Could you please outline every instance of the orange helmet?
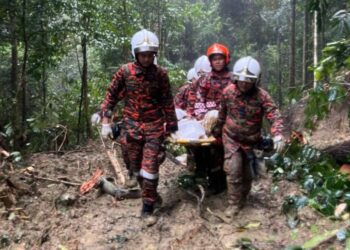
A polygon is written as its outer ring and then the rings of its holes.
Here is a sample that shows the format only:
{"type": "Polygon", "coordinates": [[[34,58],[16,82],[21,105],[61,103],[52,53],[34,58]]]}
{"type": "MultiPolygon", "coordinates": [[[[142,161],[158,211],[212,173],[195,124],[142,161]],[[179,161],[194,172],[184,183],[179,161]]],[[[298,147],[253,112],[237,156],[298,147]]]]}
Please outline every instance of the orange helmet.
{"type": "Polygon", "coordinates": [[[207,53],[208,58],[210,58],[210,56],[216,54],[220,54],[225,56],[225,60],[226,64],[228,64],[230,59],[229,56],[229,51],[227,47],[223,45],[218,43],[214,43],[208,48],[207,53]]]}

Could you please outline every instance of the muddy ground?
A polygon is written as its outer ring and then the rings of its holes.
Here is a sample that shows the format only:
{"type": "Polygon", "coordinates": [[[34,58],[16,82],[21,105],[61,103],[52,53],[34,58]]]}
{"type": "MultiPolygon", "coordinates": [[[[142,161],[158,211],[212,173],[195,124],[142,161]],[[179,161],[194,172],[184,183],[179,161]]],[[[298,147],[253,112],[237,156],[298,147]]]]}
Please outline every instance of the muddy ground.
{"type": "MultiPolygon", "coordinates": [[[[2,197],[11,192],[13,196],[12,204],[5,205],[0,201],[0,248],[9,249],[151,249],[255,249],[243,247],[239,239],[248,238],[256,249],[282,249],[291,245],[300,245],[314,236],[328,230],[342,227],[345,222],[329,220],[308,207],[303,208],[299,213],[300,222],[296,229],[290,229],[287,224],[285,215],[280,212],[284,196],[301,193],[297,184],[285,181],[278,182],[277,188],[273,188],[271,176],[267,175],[255,183],[247,204],[239,216],[232,222],[226,222],[208,212],[208,208],[216,214],[220,215],[227,205],[225,193],[207,197],[203,205],[203,215],[199,216],[196,199],[177,188],[176,177],[186,169],[167,159],[161,167],[159,191],[163,199],[163,207],[158,211],[159,221],[152,227],[145,227],[139,215],[141,203],[140,199],[117,201],[109,195],[101,195],[97,188],[82,197],[79,193],[79,187],[42,180],[34,180],[29,177],[24,177],[23,168],[30,167],[43,177],[81,183],[90,178],[95,169],[100,166],[104,169],[107,176],[114,176],[103,148],[98,142],[91,142],[88,146],[75,151],[66,152],[62,154],[50,153],[40,153],[32,155],[21,169],[16,169],[12,172],[1,170],[0,184],[2,197]],[[69,197],[68,201],[62,201],[62,197],[69,197]],[[14,187],[13,183],[21,185],[14,187]]],[[[323,245],[317,249],[343,249],[342,244],[334,240],[323,245]]]]}

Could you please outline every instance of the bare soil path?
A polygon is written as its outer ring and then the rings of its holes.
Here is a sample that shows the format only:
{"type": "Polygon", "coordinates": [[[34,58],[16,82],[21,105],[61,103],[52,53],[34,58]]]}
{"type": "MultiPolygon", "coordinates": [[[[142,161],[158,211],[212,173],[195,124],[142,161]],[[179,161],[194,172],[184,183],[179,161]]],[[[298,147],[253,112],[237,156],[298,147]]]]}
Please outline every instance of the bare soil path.
{"type": "MultiPolygon", "coordinates": [[[[117,201],[109,195],[101,195],[97,189],[83,196],[79,195],[78,187],[42,180],[25,179],[19,169],[10,175],[25,186],[24,190],[9,186],[6,172],[0,179],[0,190],[12,193],[16,200],[9,209],[0,200],[0,248],[9,249],[139,249],[243,249],[242,238],[250,239],[252,245],[259,249],[282,249],[287,246],[301,244],[316,235],[331,229],[340,228],[344,222],[331,221],[307,207],[300,211],[300,223],[296,229],[291,229],[287,226],[286,217],[280,212],[284,196],[301,193],[296,184],[285,181],[278,183],[276,189],[272,189],[273,184],[269,175],[255,183],[247,205],[238,217],[231,223],[227,223],[208,212],[207,208],[217,214],[222,213],[227,205],[225,193],[210,196],[205,199],[203,206],[203,217],[199,216],[195,199],[179,189],[175,180],[180,173],[185,172],[184,168],[166,160],[161,169],[159,190],[163,200],[163,206],[159,211],[159,221],[152,227],[144,226],[139,216],[141,203],[140,199],[117,201]]],[[[107,156],[98,142],[93,142],[79,151],[67,152],[61,155],[50,153],[34,154],[27,162],[26,167],[32,166],[43,177],[81,183],[90,178],[97,167],[102,166],[107,176],[113,176],[107,156]]],[[[339,243],[329,243],[336,249],[343,249],[339,243]]],[[[326,244],[322,249],[329,249],[330,244],[326,244]]]]}

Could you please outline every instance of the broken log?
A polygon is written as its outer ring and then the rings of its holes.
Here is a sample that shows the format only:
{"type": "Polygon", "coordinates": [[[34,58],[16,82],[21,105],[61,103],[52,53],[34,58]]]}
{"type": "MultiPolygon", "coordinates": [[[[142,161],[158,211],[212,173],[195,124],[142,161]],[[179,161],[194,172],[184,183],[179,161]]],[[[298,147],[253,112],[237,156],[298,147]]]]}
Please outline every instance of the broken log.
{"type": "Polygon", "coordinates": [[[90,190],[98,185],[100,181],[100,179],[103,174],[103,172],[101,168],[98,168],[90,179],[83,183],[80,188],[80,194],[82,194],[82,195],[90,191],[90,190]]]}
{"type": "Polygon", "coordinates": [[[321,150],[321,151],[331,155],[336,159],[345,159],[350,153],[350,138],[349,136],[348,140],[340,141],[336,141],[332,143],[326,144],[323,146],[318,148],[321,150]]]}
{"type": "Polygon", "coordinates": [[[107,150],[107,154],[110,161],[113,167],[113,169],[115,173],[117,178],[120,182],[121,185],[125,186],[126,179],[122,171],[122,169],[117,157],[115,156],[111,150],[107,150]]]}

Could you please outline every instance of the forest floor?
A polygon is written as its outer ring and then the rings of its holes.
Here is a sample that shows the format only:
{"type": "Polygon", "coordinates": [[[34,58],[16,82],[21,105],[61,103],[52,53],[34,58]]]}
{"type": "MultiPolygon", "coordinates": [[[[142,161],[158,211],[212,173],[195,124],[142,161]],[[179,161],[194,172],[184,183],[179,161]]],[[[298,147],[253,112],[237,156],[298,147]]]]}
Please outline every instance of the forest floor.
{"type": "MultiPolygon", "coordinates": [[[[0,201],[0,249],[85,249],[255,249],[281,249],[293,245],[301,245],[315,235],[319,235],[328,230],[338,229],[344,226],[346,222],[330,220],[309,207],[305,207],[299,211],[300,224],[294,229],[289,229],[285,215],[280,211],[285,197],[289,195],[302,194],[296,182],[279,181],[275,189],[269,174],[255,182],[245,208],[233,222],[226,222],[208,212],[208,207],[214,214],[222,214],[227,204],[225,193],[209,196],[204,200],[202,216],[199,216],[196,199],[179,189],[176,180],[179,174],[186,171],[184,167],[175,164],[167,159],[161,167],[159,191],[163,199],[163,206],[158,212],[159,220],[154,226],[148,227],[143,224],[140,215],[141,199],[116,201],[113,197],[106,194],[101,195],[96,188],[85,195],[79,195],[79,187],[42,180],[33,180],[23,175],[23,169],[28,166],[43,177],[81,183],[89,179],[97,167],[103,167],[106,176],[114,176],[104,149],[99,142],[91,142],[85,147],[75,151],[68,151],[62,154],[52,153],[38,153],[31,156],[26,162],[24,168],[0,174],[0,194],[4,196],[6,191],[13,193],[13,205],[6,208],[0,201]],[[68,202],[63,202],[61,197],[69,197],[68,202]]],[[[345,249],[338,241],[334,239],[316,249],[345,249]]]]}

